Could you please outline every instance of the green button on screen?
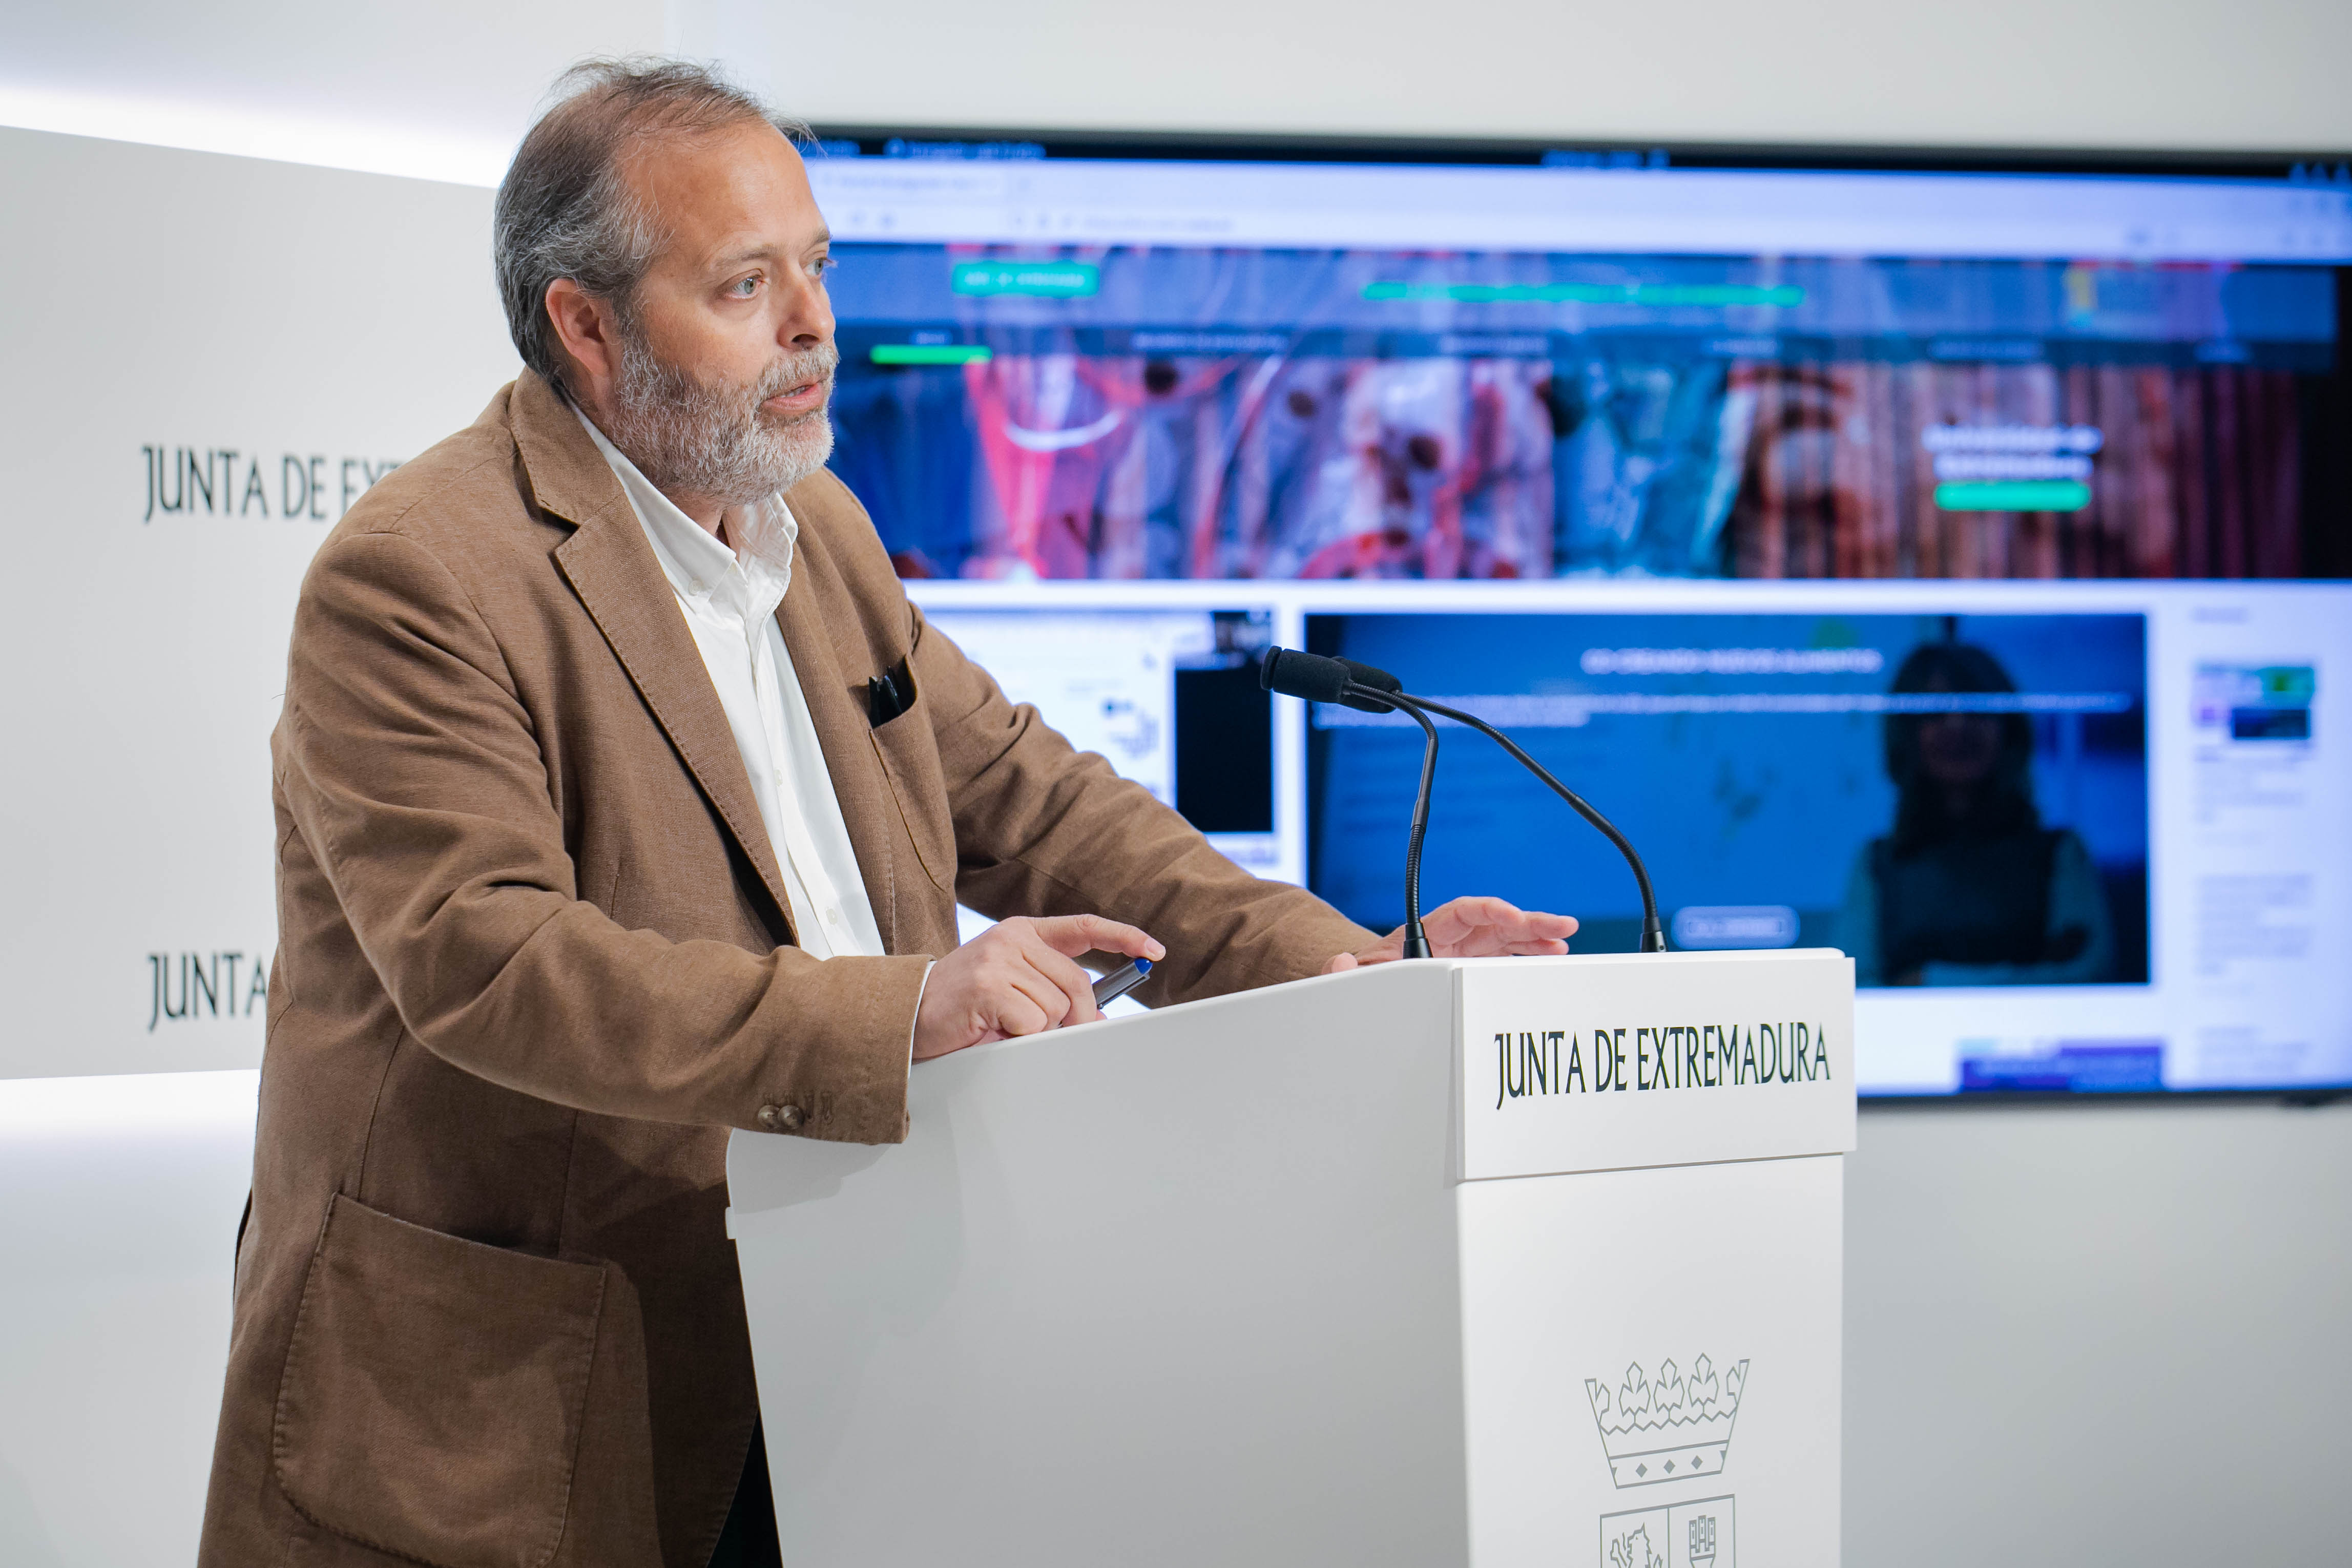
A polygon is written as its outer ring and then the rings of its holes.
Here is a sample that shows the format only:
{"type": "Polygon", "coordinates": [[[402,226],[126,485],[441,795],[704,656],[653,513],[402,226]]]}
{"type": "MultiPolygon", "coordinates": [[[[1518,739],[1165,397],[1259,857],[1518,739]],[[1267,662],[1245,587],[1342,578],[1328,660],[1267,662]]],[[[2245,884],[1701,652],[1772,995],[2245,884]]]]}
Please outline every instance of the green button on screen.
{"type": "Polygon", "coordinates": [[[2006,480],[1944,483],[1935,487],[1935,505],[1941,510],[1958,512],[2074,512],[2087,507],[2091,498],[2090,486],[2078,480],[2006,480]]]}
{"type": "Polygon", "coordinates": [[[989,346],[971,344],[879,344],[870,350],[870,361],[878,365],[927,366],[987,363],[993,356],[989,346]]]}
{"type": "Polygon", "coordinates": [[[981,261],[958,263],[951,267],[950,285],[953,293],[969,296],[1028,296],[1066,298],[1094,296],[1099,288],[1099,267],[1093,264],[1075,262],[981,261]]]}

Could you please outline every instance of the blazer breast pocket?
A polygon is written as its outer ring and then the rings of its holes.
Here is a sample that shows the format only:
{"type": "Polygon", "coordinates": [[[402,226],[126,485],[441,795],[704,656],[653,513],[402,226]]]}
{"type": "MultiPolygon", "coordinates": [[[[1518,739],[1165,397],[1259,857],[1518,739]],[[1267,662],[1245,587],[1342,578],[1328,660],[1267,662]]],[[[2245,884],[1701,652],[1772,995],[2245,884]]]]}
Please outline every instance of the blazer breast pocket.
{"type": "Polygon", "coordinates": [[[908,661],[902,660],[893,671],[868,685],[870,737],[903,824],[925,873],[938,889],[952,894],[957,870],[953,826],[936,739],[930,727],[929,708],[920,691],[914,688],[908,661]]]}

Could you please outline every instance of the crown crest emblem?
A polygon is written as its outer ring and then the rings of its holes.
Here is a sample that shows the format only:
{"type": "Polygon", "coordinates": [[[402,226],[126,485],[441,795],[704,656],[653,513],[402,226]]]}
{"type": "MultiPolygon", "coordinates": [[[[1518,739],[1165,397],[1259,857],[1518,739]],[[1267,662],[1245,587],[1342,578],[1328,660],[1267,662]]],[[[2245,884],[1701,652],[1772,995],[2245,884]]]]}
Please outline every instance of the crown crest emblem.
{"type": "Polygon", "coordinates": [[[1647,1485],[1695,1475],[1715,1475],[1724,1467],[1748,1364],[1744,1359],[1719,1375],[1708,1356],[1701,1354],[1685,1375],[1671,1359],[1661,1364],[1654,1380],[1638,1363],[1630,1364],[1621,1384],[1613,1390],[1600,1379],[1587,1379],[1585,1385],[1616,1488],[1647,1485]]]}

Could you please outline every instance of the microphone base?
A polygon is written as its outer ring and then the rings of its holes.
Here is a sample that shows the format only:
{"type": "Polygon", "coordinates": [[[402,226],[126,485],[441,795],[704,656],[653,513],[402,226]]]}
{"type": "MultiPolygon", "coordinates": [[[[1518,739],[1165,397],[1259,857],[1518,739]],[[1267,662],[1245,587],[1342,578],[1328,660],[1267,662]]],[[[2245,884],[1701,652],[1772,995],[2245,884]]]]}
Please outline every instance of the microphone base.
{"type": "Polygon", "coordinates": [[[1402,955],[1405,958],[1426,958],[1433,956],[1430,945],[1417,918],[1408,924],[1403,938],[1402,955]]]}

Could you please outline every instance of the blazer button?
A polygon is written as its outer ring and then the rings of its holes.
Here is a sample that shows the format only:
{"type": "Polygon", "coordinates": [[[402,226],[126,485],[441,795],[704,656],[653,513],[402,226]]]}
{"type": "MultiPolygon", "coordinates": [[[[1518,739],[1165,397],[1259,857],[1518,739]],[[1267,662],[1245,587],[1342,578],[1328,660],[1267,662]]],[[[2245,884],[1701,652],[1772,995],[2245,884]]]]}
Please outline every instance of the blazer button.
{"type": "Polygon", "coordinates": [[[795,1133],[803,1126],[804,1117],[802,1109],[795,1105],[765,1104],[759,1109],[756,1119],[762,1129],[772,1133],[795,1133]]]}

